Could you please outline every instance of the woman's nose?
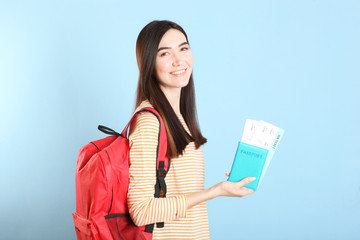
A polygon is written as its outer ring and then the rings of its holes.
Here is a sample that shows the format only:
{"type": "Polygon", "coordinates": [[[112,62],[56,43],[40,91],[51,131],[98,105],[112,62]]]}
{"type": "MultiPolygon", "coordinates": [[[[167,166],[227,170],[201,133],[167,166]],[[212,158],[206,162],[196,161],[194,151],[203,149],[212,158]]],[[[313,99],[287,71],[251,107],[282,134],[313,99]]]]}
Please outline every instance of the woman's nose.
{"type": "Polygon", "coordinates": [[[180,56],[177,54],[173,54],[173,64],[172,62],[173,66],[177,66],[181,65],[182,60],[180,56]]]}

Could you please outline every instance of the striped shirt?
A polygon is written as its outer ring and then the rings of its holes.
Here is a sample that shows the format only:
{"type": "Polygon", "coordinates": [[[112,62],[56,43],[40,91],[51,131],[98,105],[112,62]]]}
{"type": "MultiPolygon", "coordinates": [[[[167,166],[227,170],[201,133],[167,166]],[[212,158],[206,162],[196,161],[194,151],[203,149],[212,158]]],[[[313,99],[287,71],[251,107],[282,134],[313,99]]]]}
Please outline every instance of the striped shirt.
{"type": "MultiPolygon", "coordinates": [[[[201,147],[196,150],[194,142],[189,143],[186,147],[183,154],[176,158],[171,159],[171,165],[168,173],[165,179],[167,186],[167,193],[166,198],[154,198],[154,187],[156,180],[156,151],[158,143],[159,122],[155,115],[149,112],[143,112],[138,115],[134,128],[129,136],[130,152],[129,186],[128,193],[128,204],[130,216],[136,225],[141,226],[157,222],[165,222],[164,228],[157,228],[155,224],[153,235],[153,239],[209,239],[209,228],[206,202],[201,203],[187,210],[187,196],[185,195],[204,190],[204,176],[205,178],[203,153],[201,147]]],[[[144,107],[152,107],[149,101],[145,100],[139,105],[135,112],[144,107]]],[[[186,131],[191,134],[181,114],[176,114],[186,131]]]]}

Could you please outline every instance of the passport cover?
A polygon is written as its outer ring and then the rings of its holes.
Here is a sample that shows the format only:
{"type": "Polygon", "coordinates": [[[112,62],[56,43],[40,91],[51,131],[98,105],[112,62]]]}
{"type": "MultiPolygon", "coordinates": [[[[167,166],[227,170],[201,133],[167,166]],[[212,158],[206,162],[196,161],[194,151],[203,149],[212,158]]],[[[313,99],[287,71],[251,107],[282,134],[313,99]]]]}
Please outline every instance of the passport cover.
{"type": "Polygon", "coordinates": [[[228,181],[237,182],[241,180],[246,177],[256,177],[256,179],[249,183],[243,186],[256,191],[262,178],[262,174],[268,153],[268,150],[263,148],[244,143],[240,141],[238,146],[231,170],[230,175],[228,181]]]}

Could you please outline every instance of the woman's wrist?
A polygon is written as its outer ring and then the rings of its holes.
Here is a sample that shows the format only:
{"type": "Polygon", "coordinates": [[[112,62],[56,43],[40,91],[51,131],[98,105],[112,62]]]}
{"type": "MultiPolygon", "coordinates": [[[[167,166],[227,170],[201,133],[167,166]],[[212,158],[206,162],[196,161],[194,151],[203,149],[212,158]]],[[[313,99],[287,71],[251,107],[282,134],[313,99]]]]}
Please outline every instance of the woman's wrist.
{"type": "Polygon", "coordinates": [[[211,187],[207,189],[209,191],[209,195],[210,199],[217,198],[215,197],[223,196],[223,188],[222,186],[223,182],[219,182],[221,183],[216,184],[211,187]]]}

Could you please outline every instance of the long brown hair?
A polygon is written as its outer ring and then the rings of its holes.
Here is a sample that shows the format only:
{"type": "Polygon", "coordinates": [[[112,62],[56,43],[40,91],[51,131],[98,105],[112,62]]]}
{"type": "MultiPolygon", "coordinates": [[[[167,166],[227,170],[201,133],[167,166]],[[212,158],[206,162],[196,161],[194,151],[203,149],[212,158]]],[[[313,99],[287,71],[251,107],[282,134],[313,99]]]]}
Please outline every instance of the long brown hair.
{"type": "Polygon", "coordinates": [[[180,106],[180,111],[190,131],[191,135],[188,134],[182,125],[164,94],[160,88],[157,80],[154,74],[155,63],[159,44],[164,34],[170,29],[175,29],[181,31],[185,36],[188,43],[187,35],[182,27],[173,22],[165,20],[161,21],[155,20],[146,25],[139,34],[136,45],[136,52],[137,62],[139,69],[139,77],[136,100],[136,109],[146,98],[160,114],[164,122],[167,133],[168,144],[167,157],[173,158],[183,154],[183,151],[190,142],[194,142],[197,150],[202,145],[208,141],[202,136],[197,119],[193,74],[191,74],[188,85],[181,89],[180,106]]]}

